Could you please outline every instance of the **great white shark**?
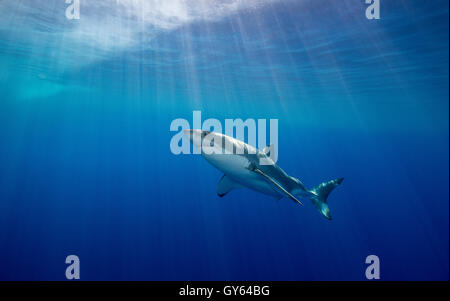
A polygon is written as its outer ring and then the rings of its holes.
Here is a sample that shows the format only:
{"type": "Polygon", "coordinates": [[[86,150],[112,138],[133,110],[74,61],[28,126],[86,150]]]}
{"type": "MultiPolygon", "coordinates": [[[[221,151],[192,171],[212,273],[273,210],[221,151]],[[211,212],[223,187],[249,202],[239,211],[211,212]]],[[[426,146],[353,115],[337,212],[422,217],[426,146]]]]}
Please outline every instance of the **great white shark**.
{"type": "Polygon", "coordinates": [[[193,129],[184,130],[184,132],[194,146],[201,150],[201,155],[211,164],[224,173],[217,186],[217,192],[218,196],[223,197],[229,192],[234,189],[245,187],[274,197],[278,199],[286,197],[303,206],[299,198],[309,198],[321,214],[330,221],[332,218],[327,201],[328,196],[333,189],[342,183],[343,178],[339,178],[326,182],[322,183],[310,190],[305,187],[301,181],[296,178],[290,176],[278,166],[275,163],[270,157],[270,146],[260,150],[237,139],[220,133],[193,129]]]}

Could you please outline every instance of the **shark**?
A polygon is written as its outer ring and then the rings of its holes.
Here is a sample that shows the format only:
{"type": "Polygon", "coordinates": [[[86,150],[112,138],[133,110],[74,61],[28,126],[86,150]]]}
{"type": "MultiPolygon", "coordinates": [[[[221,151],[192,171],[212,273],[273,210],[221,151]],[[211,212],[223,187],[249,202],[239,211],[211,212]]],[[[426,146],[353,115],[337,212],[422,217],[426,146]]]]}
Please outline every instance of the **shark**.
{"type": "Polygon", "coordinates": [[[338,178],[320,184],[310,190],[297,178],[290,176],[271,159],[270,153],[273,148],[272,146],[268,146],[260,150],[240,140],[220,133],[196,129],[185,129],[184,133],[192,144],[201,151],[200,153],[204,159],[224,173],[217,186],[217,195],[222,198],[232,190],[242,188],[248,188],[273,197],[279,200],[283,198],[287,198],[302,206],[301,198],[310,199],[322,216],[329,220],[333,220],[331,214],[328,204],[328,197],[332,190],[341,184],[344,178],[338,178]]]}

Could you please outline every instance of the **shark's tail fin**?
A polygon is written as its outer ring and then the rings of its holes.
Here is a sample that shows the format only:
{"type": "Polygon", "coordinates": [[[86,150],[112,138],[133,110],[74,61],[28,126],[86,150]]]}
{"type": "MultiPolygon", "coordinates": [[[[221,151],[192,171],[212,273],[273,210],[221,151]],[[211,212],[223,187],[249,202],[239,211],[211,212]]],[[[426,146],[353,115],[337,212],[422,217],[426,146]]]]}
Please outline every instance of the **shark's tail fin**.
{"type": "Polygon", "coordinates": [[[326,203],[327,201],[328,196],[334,188],[340,185],[344,179],[345,178],[339,178],[323,183],[313,188],[311,191],[315,194],[319,201],[326,203]]]}
{"type": "Polygon", "coordinates": [[[344,178],[338,178],[336,179],[322,183],[315,187],[310,191],[314,195],[310,197],[314,204],[324,217],[331,220],[331,216],[329,208],[327,203],[327,199],[329,195],[333,189],[341,184],[344,178]]]}

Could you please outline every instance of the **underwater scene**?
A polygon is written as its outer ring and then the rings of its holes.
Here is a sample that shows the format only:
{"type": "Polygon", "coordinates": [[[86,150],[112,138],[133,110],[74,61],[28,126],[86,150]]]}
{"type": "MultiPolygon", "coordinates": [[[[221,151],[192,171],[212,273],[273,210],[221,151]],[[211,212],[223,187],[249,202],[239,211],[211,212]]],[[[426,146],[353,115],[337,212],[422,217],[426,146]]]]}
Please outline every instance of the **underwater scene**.
{"type": "MultiPolygon", "coordinates": [[[[80,263],[80,280],[298,280],[367,280],[367,267],[376,260],[379,280],[449,280],[449,2],[443,1],[286,0],[0,0],[0,280],[66,280],[67,256],[74,254],[80,263]],[[196,153],[189,140],[189,129],[220,132],[217,126],[210,130],[207,120],[217,120],[225,133],[226,120],[265,121],[267,145],[276,143],[278,170],[253,163],[245,154],[217,164],[196,153]]],[[[263,153],[264,145],[252,143],[247,127],[243,140],[263,153]]]]}

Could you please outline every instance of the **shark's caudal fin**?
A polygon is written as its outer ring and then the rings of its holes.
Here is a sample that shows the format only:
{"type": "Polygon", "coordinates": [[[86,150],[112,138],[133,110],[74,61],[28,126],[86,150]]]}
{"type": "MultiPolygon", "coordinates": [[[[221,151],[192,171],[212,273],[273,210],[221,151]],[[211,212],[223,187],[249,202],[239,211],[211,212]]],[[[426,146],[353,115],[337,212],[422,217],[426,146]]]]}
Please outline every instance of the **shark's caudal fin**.
{"type": "Polygon", "coordinates": [[[345,178],[338,178],[336,179],[322,183],[319,185],[313,188],[311,191],[315,194],[319,201],[326,203],[327,203],[327,200],[328,196],[334,188],[340,185],[344,179],[345,178]]]}
{"type": "Polygon", "coordinates": [[[310,197],[314,204],[323,216],[331,221],[331,216],[329,208],[327,203],[327,199],[329,195],[333,189],[341,184],[344,178],[339,178],[323,183],[313,188],[311,191],[314,195],[310,197]]]}

